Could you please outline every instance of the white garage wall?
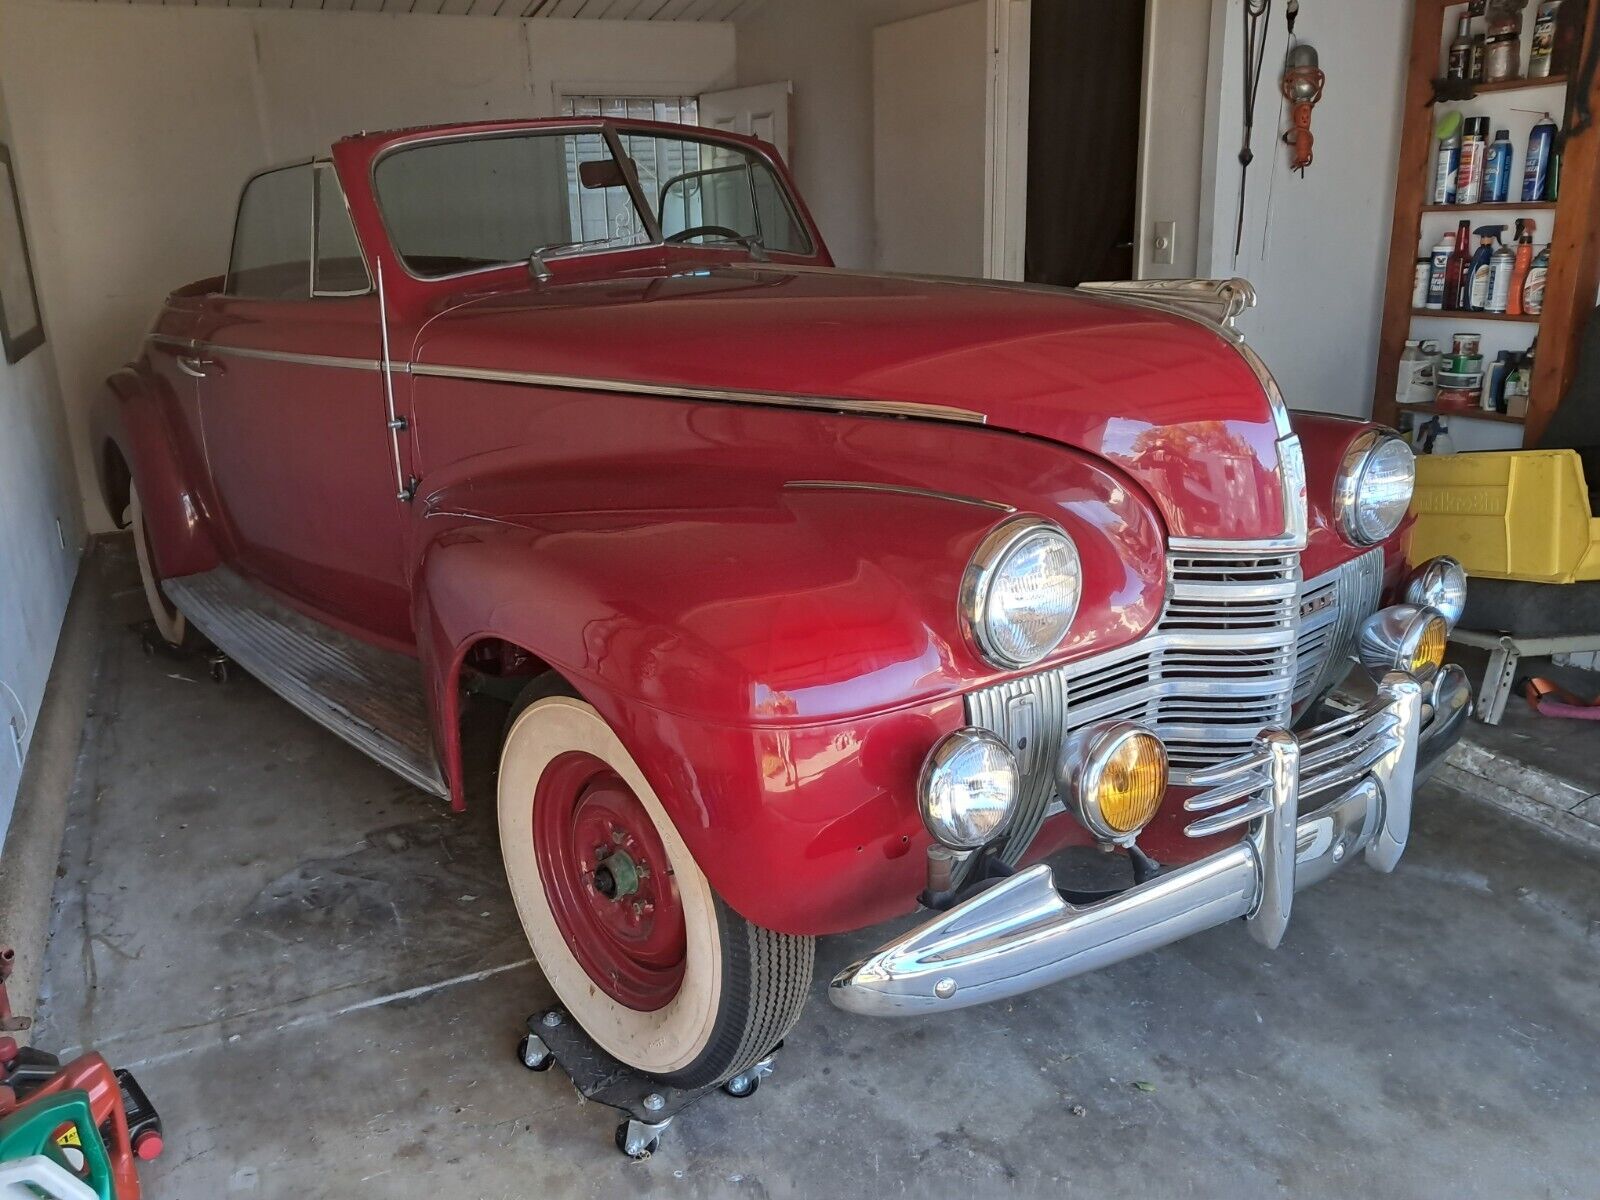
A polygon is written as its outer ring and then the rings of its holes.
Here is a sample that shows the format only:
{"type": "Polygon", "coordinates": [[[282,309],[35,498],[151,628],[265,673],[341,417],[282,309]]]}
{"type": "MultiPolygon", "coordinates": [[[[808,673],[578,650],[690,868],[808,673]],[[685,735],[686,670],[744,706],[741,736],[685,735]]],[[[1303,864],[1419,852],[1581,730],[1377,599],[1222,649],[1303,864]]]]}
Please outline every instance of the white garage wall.
{"type": "Polygon", "coordinates": [[[0,86],[10,110],[19,155],[31,163],[36,264],[89,521],[95,529],[108,529],[85,440],[85,414],[105,375],[132,356],[167,290],[224,269],[237,190],[250,172],[270,163],[321,152],[337,137],[356,131],[462,120],[552,115],[563,92],[689,94],[734,83],[736,35],[729,24],[607,21],[508,21],[348,12],[64,3],[59,0],[0,0],[0,86]]]}
{"type": "MultiPolygon", "coordinates": [[[[49,345],[38,347],[16,364],[6,364],[0,355],[0,840],[8,827],[25,758],[45,688],[82,545],[81,508],[71,464],[61,398],[49,345]]],[[[37,210],[29,159],[14,148],[14,164],[29,230],[37,210]]],[[[11,143],[4,112],[0,106],[0,140],[11,143]]]]}
{"type": "Polygon", "coordinates": [[[1317,48],[1328,83],[1312,117],[1315,161],[1302,178],[1288,170],[1288,149],[1276,139],[1289,122],[1277,89],[1285,47],[1281,8],[1277,5],[1259,92],[1242,253],[1232,257],[1237,196],[1243,42],[1241,0],[1215,0],[1214,17],[1199,269],[1210,276],[1242,275],[1254,282],[1260,301],[1241,325],[1278,380],[1290,405],[1363,417],[1370,414],[1400,131],[1405,62],[1409,38],[1409,6],[1390,0],[1352,0],[1303,5],[1296,33],[1317,48]]]}
{"type": "Polygon", "coordinates": [[[794,82],[792,166],[799,185],[838,265],[869,268],[874,262],[873,213],[873,127],[872,30],[884,24],[957,6],[966,0],[774,0],[738,24],[738,81],[742,86],[789,79],[794,82]]]}

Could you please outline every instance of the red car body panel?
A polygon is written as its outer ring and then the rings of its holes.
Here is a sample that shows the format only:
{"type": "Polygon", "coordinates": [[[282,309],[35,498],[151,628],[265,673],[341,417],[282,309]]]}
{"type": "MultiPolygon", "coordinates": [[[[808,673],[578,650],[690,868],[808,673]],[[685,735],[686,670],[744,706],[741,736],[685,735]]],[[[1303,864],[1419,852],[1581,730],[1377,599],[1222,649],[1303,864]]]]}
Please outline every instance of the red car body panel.
{"type": "MultiPolygon", "coordinates": [[[[915,802],[916,773],[933,741],[964,722],[962,694],[1008,677],[980,659],[962,634],[955,597],[977,542],[1011,512],[1044,514],[1068,529],[1083,559],[1084,593],[1071,635],[1040,668],[1122,645],[1146,632],[1163,610],[1168,537],[1255,541],[1284,535],[1286,505],[1278,457],[1285,419],[1238,348],[1204,323],[1123,301],[1031,289],[835,273],[814,227],[815,254],[753,264],[741,250],[661,245],[551,260],[553,280],[532,286],[522,266],[443,281],[412,278],[391,251],[369,181],[374,158],[409,139],[537,127],[528,122],[348,138],[332,152],[371,271],[384,279],[394,405],[407,430],[390,443],[377,296],[270,303],[222,296],[214,279],[172,296],[139,360],[112,380],[97,428],[138,480],[160,573],[174,577],[226,564],[320,621],[420,659],[446,780],[463,803],[458,727],[464,663],[485,638],[512,644],[568,679],[620,734],[719,893],[748,920],[788,933],[824,933],[863,926],[914,908],[928,842],[915,802]],[[174,346],[188,341],[208,357],[205,379],[185,375],[174,346]],[[858,401],[923,415],[848,411],[858,401]],[[397,478],[418,481],[409,503],[397,497],[397,478]]],[[[1314,577],[1359,553],[1331,524],[1333,474],[1363,422],[1299,415],[1311,511],[1302,573],[1314,577]]],[[[1217,847],[1183,838],[1176,798],[1142,840],[1158,859],[1186,862],[1217,847]]],[[[1032,855],[1091,839],[1069,817],[1052,819],[1032,855]]],[[[1389,583],[1402,568],[1402,533],[1386,546],[1389,583]]]]}

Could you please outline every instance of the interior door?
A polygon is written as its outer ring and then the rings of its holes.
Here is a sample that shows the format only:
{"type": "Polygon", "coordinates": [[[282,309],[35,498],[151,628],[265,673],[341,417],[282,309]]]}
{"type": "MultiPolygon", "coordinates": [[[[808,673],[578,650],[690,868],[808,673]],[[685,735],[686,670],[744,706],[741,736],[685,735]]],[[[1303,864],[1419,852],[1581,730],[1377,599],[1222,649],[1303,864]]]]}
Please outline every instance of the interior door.
{"type": "Polygon", "coordinates": [[[873,29],[875,263],[879,270],[978,277],[984,274],[989,69],[987,4],[980,1],[873,29]]]}
{"type": "Polygon", "coordinates": [[[793,165],[791,134],[791,109],[793,85],[788,81],[704,93],[698,97],[699,124],[705,127],[755,136],[777,147],[787,164],[793,165]]]}
{"type": "Polygon", "coordinates": [[[232,566],[322,615],[388,641],[411,641],[409,597],[402,570],[403,513],[381,371],[379,311],[331,170],[304,165],[256,176],[241,203],[226,293],[209,299],[196,336],[202,344],[201,411],[212,484],[231,545],[232,566]],[[312,205],[325,217],[314,247],[312,205]]]}
{"type": "Polygon", "coordinates": [[[1025,280],[1065,286],[1096,280],[1124,280],[1134,278],[1134,248],[1140,142],[1145,7],[1143,3],[1106,4],[1101,0],[1035,0],[1032,10],[1025,280]]]}

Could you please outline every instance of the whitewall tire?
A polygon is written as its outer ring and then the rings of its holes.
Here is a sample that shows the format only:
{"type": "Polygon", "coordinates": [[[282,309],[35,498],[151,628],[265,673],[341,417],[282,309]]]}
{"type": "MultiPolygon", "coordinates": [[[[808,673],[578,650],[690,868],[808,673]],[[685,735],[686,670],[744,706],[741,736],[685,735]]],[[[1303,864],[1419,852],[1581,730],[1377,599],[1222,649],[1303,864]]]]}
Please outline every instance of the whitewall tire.
{"type": "Polygon", "coordinates": [[[132,530],[141,580],[149,611],[158,632],[170,645],[179,646],[184,642],[187,631],[186,617],[169,602],[161,591],[136,484],[130,486],[129,504],[125,516],[132,530]]]}

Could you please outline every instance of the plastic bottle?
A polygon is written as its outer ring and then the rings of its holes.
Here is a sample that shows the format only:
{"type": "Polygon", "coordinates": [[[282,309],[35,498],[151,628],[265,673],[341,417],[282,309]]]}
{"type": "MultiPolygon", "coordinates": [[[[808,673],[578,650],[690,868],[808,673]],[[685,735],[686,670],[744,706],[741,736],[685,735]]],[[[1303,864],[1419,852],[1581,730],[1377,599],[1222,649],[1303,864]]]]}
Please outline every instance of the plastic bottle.
{"type": "Polygon", "coordinates": [[[1508,202],[1514,161],[1514,152],[1508,129],[1495,130],[1494,140],[1487,150],[1484,174],[1484,201],[1491,203],[1508,202]]]}
{"type": "Polygon", "coordinates": [[[1432,404],[1435,393],[1435,357],[1423,351],[1419,340],[1411,339],[1406,341],[1398,366],[1396,385],[1396,403],[1400,405],[1432,404]]]}
{"type": "Polygon", "coordinates": [[[1455,202],[1457,177],[1460,156],[1462,119],[1459,112],[1451,111],[1444,114],[1437,123],[1435,132],[1438,139],[1433,197],[1433,204],[1450,204],[1455,202]]]}
{"type": "Polygon", "coordinates": [[[1466,306],[1467,296],[1468,269],[1470,258],[1470,220],[1461,220],[1458,225],[1450,255],[1446,267],[1444,303],[1447,309],[1460,310],[1466,306]]]}
{"type": "Polygon", "coordinates": [[[1502,238],[1506,226],[1502,225],[1483,225],[1474,231],[1481,240],[1469,264],[1468,299],[1466,307],[1474,311],[1486,311],[1490,297],[1492,282],[1492,259],[1496,245],[1502,238]]]}
{"type": "Polygon", "coordinates": [[[1502,350],[1485,371],[1480,401],[1481,410],[1492,412],[1502,411],[1504,402],[1503,393],[1506,376],[1510,367],[1509,352],[1502,350]]]}
{"type": "Polygon", "coordinates": [[[1445,306],[1445,291],[1448,261],[1454,247],[1454,236],[1447,233],[1431,251],[1429,283],[1425,307],[1434,310],[1442,310],[1445,306]]]}
{"type": "Polygon", "coordinates": [[[1549,114],[1545,113],[1531,128],[1524,168],[1521,196],[1523,202],[1537,202],[1545,199],[1551,151],[1557,126],[1549,114]]]}
{"type": "Polygon", "coordinates": [[[1533,258],[1524,281],[1521,301],[1523,311],[1528,314],[1535,315],[1542,313],[1547,275],[1550,258],[1550,248],[1547,243],[1533,258]]]}
{"type": "Polygon", "coordinates": [[[1545,0],[1538,7],[1532,34],[1528,78],[1544,78],[1550,76],[1557,23],[1561,0],[1545,0]]]}
{"type": "Polygon", "coordinates": [[[1518,219],[1517,242],[1506,311],[1509,315],[1519,315],[1523,312],[1522,303],[1525,280],[1532,261],[1532,235],[1536,223],[1532,218],[1518,219]]]}
{"type": "Polygon", "coordinates": [[[1487,116],[1468,117],[1464,122],[1459,151],[1455,203],[1463,205],[1477,205],[1482,198],[1489,123],[1487,116]]]}
{"type": "Polygon", "coordinates": [[[1485,306],[1485,311],[1496,313],[1505,313],[1509,302],[1512,278],[1515,262],[1515,252],[1511,247],[1501,244],[1491,256],[1491,274],[1489,296],[1485,306]]]}

